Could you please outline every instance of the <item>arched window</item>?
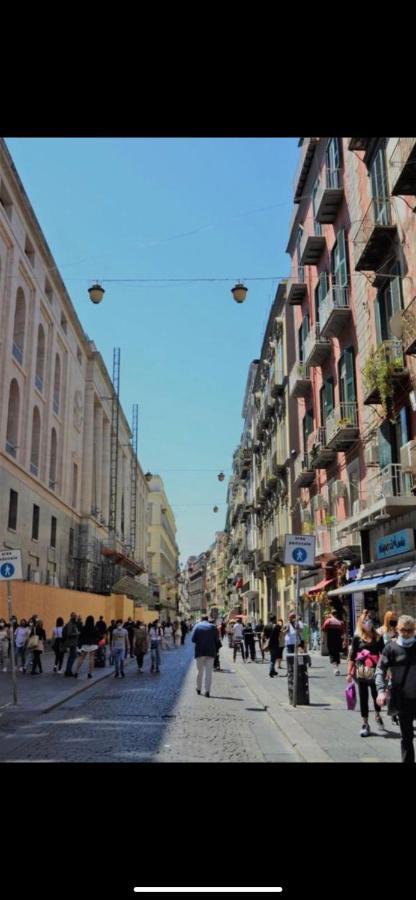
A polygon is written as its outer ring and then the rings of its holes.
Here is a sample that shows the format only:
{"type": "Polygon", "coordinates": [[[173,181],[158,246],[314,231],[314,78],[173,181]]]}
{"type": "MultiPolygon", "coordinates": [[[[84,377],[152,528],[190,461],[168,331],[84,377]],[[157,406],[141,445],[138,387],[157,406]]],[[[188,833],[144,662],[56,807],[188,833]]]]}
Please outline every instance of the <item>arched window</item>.
{"type": "Polygon", "coordinates": [[[36,363],[35,384],[39,391],[42,392],[43,388],[44,366],[45,362],[45,334],[43,326],[40,324],[38,328],[38,335],[37,352],[36,363]]]}
{"type": "Polygon", "coordinates": [[[10,384],[8,410],[6,441],[6,449],[15,459],[17,455],[18,437],[19,411],[20,400],[19,387],[17,382],[14,378],[10,384]]]}
{"type": "Polygon", "coordinates": [[[26,308],[24,292],[20,286],[17,291],[15,313],[12,351],[15,358],[21,363],[23,362],[24,341],[26,308]]]}
{"type": "Polygon", "coordinates": [[[56,354],[55,361],[54,385],[53,400],[53,410],[57,415],[59,414],[60,398],[61,367],[60,358],[58,354],[56,354]]]}
{"type": "Polygon", "coordinates": [[[56,487],[56,478],[57,456],[57,437],[55,428],[52,428],[51,435],[50,461],[49,474],[49,488],[55,491],[56,487]]]}
{"type": "Polygon", "coordinates": [[[31,458],[30,456],[30,472],[38,477],[39,469],[40,436],[41,422],[39,410],[36,405],[33,410],[32,429],[31,458]]]}

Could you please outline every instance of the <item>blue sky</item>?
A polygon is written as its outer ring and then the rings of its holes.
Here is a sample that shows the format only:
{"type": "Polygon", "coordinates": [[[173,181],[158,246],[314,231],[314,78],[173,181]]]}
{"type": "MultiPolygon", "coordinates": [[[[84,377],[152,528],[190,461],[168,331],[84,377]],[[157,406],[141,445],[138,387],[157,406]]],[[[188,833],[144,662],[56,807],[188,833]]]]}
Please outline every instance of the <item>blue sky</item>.
{"type": "Polygon", "coordinates": [[[130,423],[133,403],[139,404],[139,459],[144,469],[161,474],[176,518],[181,561],[206,549],[225,523],[227,479],[220,484],[216,476],[221,470],[230,475],[232,455],[242,432],[241,410],[249,363],[258,356],[268,314],[279,279],[289,274],[289,258],[285,253],[292,206],[292,183],[298,155],[297,138],[203,139],[57,139],[7,139],[8,147],[85,331],[100,350],[111,375],[114,345],[121,348],[120,399],[130,423]],[[101,306],[92,306],[86,290],[98,278],[107,290],[101,306]],[[229,291],[238,279],[245,279],[249,290],[244,305],[236,305],[229,291]],[[133,279],[182,279],[196,279],[190,283],[138,282],[133,279]],[[270,280],[249,280],[270,275],[270,280]]]}

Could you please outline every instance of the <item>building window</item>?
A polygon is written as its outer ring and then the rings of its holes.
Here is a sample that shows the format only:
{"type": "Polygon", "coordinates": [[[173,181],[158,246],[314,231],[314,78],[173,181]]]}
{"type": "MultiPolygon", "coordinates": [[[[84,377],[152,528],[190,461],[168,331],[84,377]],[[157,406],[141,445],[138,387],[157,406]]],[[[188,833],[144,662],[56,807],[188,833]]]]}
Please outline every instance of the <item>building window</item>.
{"type": "Polygon", "coordinates": [[[81,351],[79,347],[77,347],[77,358],[79,363],[82,364],[82,355],[81,351]]]}
{"type": "Polygon", "coordinates": [[[64,315],[62,313],[61,315],[61,325],[62,329],[65,334],[67,333],[67,321],[64,315]]]}
{"type": "Polygon", "coordinates": [[[49,474],[49,488],[55,491],[56,487],[56,477],[57,455],[57,437],[55,428],[52,428],[51,435],[50,459],[49,474]]]}
{"type": "Polygon", "coordinates": [[[315,289],[315,321],[319,326],[320,318],[320,307],[322,303],[325,299],[328,293],[329,287],[329,278],[327,272],[321,272],[319,276],[317,287],[315,289]]]}
{"type": "Polygon", "coordinates": [[[39,534],[39,516],[40,510],[39,506],[34,504],[33,506],[32,527],[32,540],[38,540],[39,534]]]}
{"type": "Polygon", "coordinates": [[[339,138],[331,138],[326,149],[326,187],[334,189],[339,189],[342,184],[341,170],[342,154],[341,142],[339,138]]]}
{"type": "Polygon", "coordinates": [[[53,301],[53,291],[50,283],[48,279],[46,277],[45,279],[45,285],[44,292],[50,304],[52,305],[53,301]]]}
{"type": "Polygon", "coordinates": [[[34,248],[27,234],[26,236],[24,252],[33,269],[35,262],[35,255],[34,248]]]}
{"type": "Polygon", "coordinates": [[[19,286],[16,296],[16,301],[13,336],[12,353],[16,360],[21,364],[23,363],[24,342],[25,330],[25,317],[26,309],[25,298],[23,290],[19,286]]]}
{"type": "Polygon", "coordinates": [[[6,451],[16,459],[18,444],[18,433],[19,411],[20,401],[19,388],[16,379],[12,379],[9,392],[8,414],[6,438],[6,451]]]}
{"type": "Polygon", "coordinates": [[[303,228],[299,225],[296,241],[297,260],[298,274],[298,278],[300,283],[304,283],[304,267],[300,263],[301,254],[300,247],[301,242],[303,233],[303,228]]]}
{"type": "Polygon", "coordinates": [[[391,275],[396,277],[389,277],[381,287],[378,292],[375,304],[375,310],[377,341],[378,343],[395,338],[391,330],[390,321],[392,317],[403,309],[403,302],[401,280],[399,273],[399,264],[395,264],[391,270],[391,275]]]}
{"type": "Polygon", "coordinates": [[[32,425],[32,438],[31,449],[30,468],[30,472],[36,476],[39,474],[39,464],[40,442],[41,422],[39,410],[36,405],[33,410],[32,425]]]}
{"type": "Polygon", "coordinates": [[[8,528],[15,531],[17,526],[18,495],[18,493],[12,489],[10,490],[9,505],[8,524],[8,528]]]}
{"type": "Polygon", "coordinates": [[[334,409],[334,387],[333,378],[331,377],[326,379],[324,384],[321,388],[320,393],[320,403],[321,421],[321,425],[325,426],[327,418],[334,409]]]}
{"type": "Polygon", "coordinates": [[[36,361],[35,384],[40,393],[43,391],[44,366],[45,362],[45,334],[43,326],[40,324],[38,328],[37,354],[36,361]]]}
{"type": "Polygon", "coordinates": [[[60,414],[59,413],[60,401],[60,392],[61,370],[60,356],[56,353],[55,362],[54,382],[53,403],[53,410],[56,415],[60,414]]]}
{"type": "Polygon", "coordinates": [[[70,527],[69,534],[69,556],[73,557],[74,553],[74,529],[70,527]]]}
{"type": "Polygon", "coordinates": [[[338,232],[336,242],[331,251],[331,272],[333,285],[343,288],[348,287],[348,269],[347,246],[345,231],[342,229],[338,232]]]}
{"type": "Polygon", "coordinates": [[[374,202],[374,221],[379,225],[390,225],[390,207],[388,185],[386,159],[385,148],[384,144],[378,148],[370,165],[369,170],[372,197],[374,202]]]}
{"type": "Polygon", "coordinates": [[[78,465],[74,463],[73,466],[72,490],[72,507],[76,508],[77,504],[78,480],[78,465]]]}
{"type": "Polygon", "coordinates": [[[304,362],[304,346],[309,330],[310,326],[309,313],[306,313],[303,319],[302,324],[299,330],[298,335],[298,344],[299,358],[299,362],[304,362]]]}
{"type": "Polygon", "coordinates": [[[305,415],[303,419],[303,433],[304,453],[306,454],[308,447],[308,439],[309,435],[313,432],[313,410],[308,410],[305,415]]]}
{"type": "Polygon", "coordinates": [[[57,521],[56,517],[52,516],[51,519],[51,525],[50,544],[51,548],[56,548],[56,543],[57,525],[57,521]]]}
{"type": "Polygon", "coordinates": [[[316,196],[318,192],[319,188],[319,176],[315,183],[313,189],[312,200],[312,204],[314,223],[314,233],[317,237],[322,235],[322,226],[320,222],[316,221],[316,196]]]}
{"type": "Polygon", "coordinates": [[[355,403],[357,398],[356,389],[355,373],[354,350],[351,346],[344,350],[340,358],[338,366],[339,378],[340,403],[355,403]]]}
{"type": "Polygon", "coordinates": [[[0,203],[5,211],[8,218],[11,222],[12,214],[12,208],[13,204],[10,196],[3,181],[1,181],[0,188],[0,203]]]}

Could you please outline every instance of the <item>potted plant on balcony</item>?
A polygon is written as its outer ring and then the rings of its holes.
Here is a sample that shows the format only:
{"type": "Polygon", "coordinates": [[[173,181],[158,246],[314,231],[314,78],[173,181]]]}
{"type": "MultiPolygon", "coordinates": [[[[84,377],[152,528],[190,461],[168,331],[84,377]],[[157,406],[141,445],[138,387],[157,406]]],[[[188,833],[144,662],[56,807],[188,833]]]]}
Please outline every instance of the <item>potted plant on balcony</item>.
{"type": "Polygon", "coordinates": [[[389,419],[394,425],[393,408],[393,404],[395,389],[394,378],[394,374],[403,368],[403,363],[399,356],[390,361],[385,352],[381,352],[381,348],[372,352],[363,369],[363,375],[364,387],[367,393],[377,390],[383,410],[384,416],[389,419]]]}
{"type": "Polygon", "coordinates": [[[323,520],[323,524],[328,527],[332,526],[332,525],[336,524],[337,519],[335,515],[326,515],[323,520]]]}

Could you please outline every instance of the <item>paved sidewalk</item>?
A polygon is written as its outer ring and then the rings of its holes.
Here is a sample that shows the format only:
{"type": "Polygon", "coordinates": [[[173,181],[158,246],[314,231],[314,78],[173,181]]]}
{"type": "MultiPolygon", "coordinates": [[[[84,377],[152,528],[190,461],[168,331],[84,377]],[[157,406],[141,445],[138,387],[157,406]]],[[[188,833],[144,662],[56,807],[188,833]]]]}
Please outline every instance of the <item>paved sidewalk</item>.
{"type": "MultiPolygon", "coordinates": [[[[95,668],[92,679],[87,678],[88,664],[85,660],[78,678],[68,678],[53,672],[55,654],[48,648],[42,655],[42,663],[43,673],[32,676],[29,670],[24,674],[17,671],[17,694],[18,704],[14,708],[13,699],[13,684],[10,663],[8,673],[0,672],[0,717],[7,711],[13,710],[17,713],[40,713],[49,711],[60,705],[73,696],[85,690],[94,684],[114,674],[114,666],[108,666],[109,653],[107,651],[107,664],[105,668],[95,668]]],[[[132,663],[136,666],[136,660],[128,658],[124,665],[132,663]]],[[[63,671],[68,657],[65,653],[63,671]]]]}
{"type": "Polygon", "coordinates": [[[345,698],[346,676],[346,661],[341,662],[341,676],[334,676],[328,657],[322,657],[319,652],[311,652],[312,667],[308,669],[309,679],[310,705],[293,708],[289,702],[285,660],[280,677],[269,678],[269,663],[243,663],[240,656],[232,663],[232,651],[223,647],[221,657],[223,665],[232,665],[235,670],[256,695],[260,703],[268,707],[268,712],[303,759],[309,762],[401,762],[400,732],[385,712],[381,712],[386,730],[381,731],[376,726],[373,708],[371,700],[369,722],[371,729],[371,737],[360,738],[361,720],[358,701],[354,713],[347,710],[345,698]]]}

